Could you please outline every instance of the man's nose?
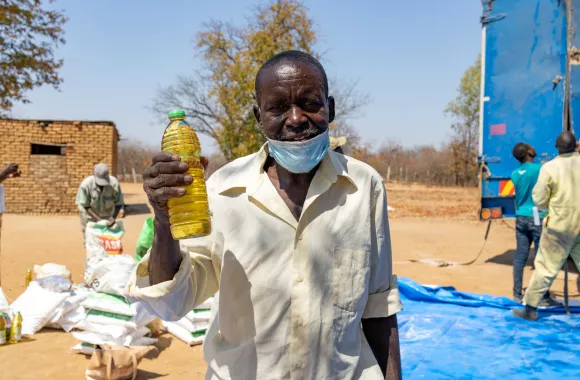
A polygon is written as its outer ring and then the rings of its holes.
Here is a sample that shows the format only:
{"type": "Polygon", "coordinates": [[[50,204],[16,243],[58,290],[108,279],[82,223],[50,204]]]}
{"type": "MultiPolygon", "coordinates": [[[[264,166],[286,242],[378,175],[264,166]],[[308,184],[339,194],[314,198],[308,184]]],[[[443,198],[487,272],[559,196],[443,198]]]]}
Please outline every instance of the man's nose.
{"type": "Polygon", "coordinates": [[[307,120],[306,116],[301,108],[297,106],[292,106],[292,107],[289,113],[286,123],[289,126],[298,127],[303,125],[303,124],[307,122],[307,120]]]}

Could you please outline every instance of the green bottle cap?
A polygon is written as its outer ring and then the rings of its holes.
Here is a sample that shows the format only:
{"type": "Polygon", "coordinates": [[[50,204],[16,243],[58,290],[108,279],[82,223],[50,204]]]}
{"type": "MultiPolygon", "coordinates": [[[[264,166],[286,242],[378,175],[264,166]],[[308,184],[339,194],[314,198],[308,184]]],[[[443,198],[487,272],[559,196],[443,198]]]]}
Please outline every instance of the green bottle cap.
{"type": "Polygon", "coordinates": [[[178,110],[173,110],[168,113],[168,118],[170,119],[181,118],[185,118],[185,113],[183,110],[177,109],[178,110]]]}

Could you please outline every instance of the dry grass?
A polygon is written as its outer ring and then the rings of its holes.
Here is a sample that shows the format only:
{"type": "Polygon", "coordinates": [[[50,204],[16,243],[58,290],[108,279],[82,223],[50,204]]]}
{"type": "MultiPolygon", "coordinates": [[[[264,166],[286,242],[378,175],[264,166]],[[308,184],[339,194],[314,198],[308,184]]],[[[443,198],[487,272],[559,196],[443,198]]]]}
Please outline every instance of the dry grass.
{"type": "Polygon", "coordinates": [[[431,186],[418,184],[386,183],[389,205],[395,209],[389,216],[392,218],[405,217],[436,217],[466,220],[477,220],[479,198],[478,188],[445,187],[431,186]]]}

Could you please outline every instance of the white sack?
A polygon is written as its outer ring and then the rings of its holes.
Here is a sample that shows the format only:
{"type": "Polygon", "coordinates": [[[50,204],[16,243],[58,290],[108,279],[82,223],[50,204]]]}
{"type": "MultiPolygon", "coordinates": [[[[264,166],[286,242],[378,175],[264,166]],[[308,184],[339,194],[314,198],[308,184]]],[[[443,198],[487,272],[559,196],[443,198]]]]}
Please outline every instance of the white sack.
{"type": "Polygon", "coordinates": [[[196,323],[203,322],[207,322],[211,319],[212,313],[209,311],[203,311],[193,310],[187,314],[185,318],[186,318],[191,322],[196,323]]]}
{"type": "Polygon", "coordinates": [[[76,345],[71,348],[71,353],[77,353],[87,355],[91,357],[94,352],[94,345],[89,343],[84,342],[76,345]]]}
{"type": "Polygon", "coordinates": [[[90,263],[90,269],[85,272],[85,282],[97,292],[113,294],[122,296],[125,286],[128,282],[131,274],[136,264],[134,258],[128,255],[120,254],[121,255],[107,256],[90,263]]]}
{"type": "Polygon", "coordinates": [[[63,319],[63,316],[72,311],[78,308],[81,304],[90,294],[90,290],[81,288],[75,286],[69,296],[65,300],[59,307],[51,317],[48,323],[52,325],[56,324],[63,319]]]}
{"type": "Polygon", "coordinates": [[[36,279],[52,276],[60,276],[64,278],[70,278],[71,274],[64,265],[57,264],[53,263],[49,263],[42,265],[34,265],[33,271],[36,279]]]}
{"type": "Polygon", "coordinates": [[[84,301],[82,302],[82,306],[87,309],[91,309],[118,314],[131,316],[135,316],[136,312],[135,310],[124,297],[116,295],[112,295],[104,293],[93,293],[84,301]]]}
{"type": "Polygon", "coordinates": [[[208,322],[200,322],[194,323],[190,321],[190,320],[186,318],[182,318],[182,319],[176,322],[173,322],[186,330],[191,333],[200,331],[204,331],[208,329],[210,327],[209,326],[208,322]]]}
{"type": "Polygon", "coordinates": [[[33,335],[46,325],[59,307],[71,293],[56,293],[48,291],[39,286],[36,281],[32,281],[26,291],[10,306],[14,312],[20,312],[23,318],[22,335],[33,335]]]}
{"type": "Polygon", "coordinates": [[[108,334],[107,335],[107,330],[97,333],[89,331],[73,331],[72,334],[75,338],[83,342],[94,344],[106,344],[126,346],[129,345],[150,345],[158,341],[156,338],[149,338],[145,336],[150,330],[144,327],[137,330],[133,333],[119,338],[115,338],[108,334]]]}
{"type": "Polygon", "coordinates": [[[190,346],[202,344],[205,337],[205,332],[202,334],[201,332],[195,333],[191,333],[177,324],[173,322],[165,322],[164,324],[167,329],[169,333],[175,336],[186,343],[190,346]]]}

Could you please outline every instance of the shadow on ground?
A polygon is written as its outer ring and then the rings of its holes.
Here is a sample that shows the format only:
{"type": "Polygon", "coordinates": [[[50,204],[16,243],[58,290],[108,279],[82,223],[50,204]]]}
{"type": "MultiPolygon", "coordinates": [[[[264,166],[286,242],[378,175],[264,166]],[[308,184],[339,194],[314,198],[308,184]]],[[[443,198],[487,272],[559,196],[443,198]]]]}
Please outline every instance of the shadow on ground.
{"type": "MultiPolygon", "coordinates": [[[[515,254],[515,250],[511,249],[513,250],[508,250],[503,253],[490,258],[486,260],[486,262],[504,265],[513,266],[513,259],[515,254]]],[[[576,298],[580,296],[580,273],[571,258],[568,258],[568,266],[569,274],[577,274],[576,287],[579,294],[570,294],[570,297],[576,298]]],[[[535,252],[532,248],[526,265],[533,267],[533,261],[535,256],[535,252]]],[[[563,276],[563,270],[558,277],[563,276]]],[[[570,289],[570,293],[572,293],[574,289],[570,289]]],[[[562,295],[558,293],[557,295],[562,295]]]]}
{"type": "Polygon", "coordinates": [[[151,212],[147,204],[143,203],[139,203],[141,204],[129,204],[125,205],[125,215],[137,215],[150,214],[151,212]]]}
{"type": "Polygon", "coordinates": [[[139,370],[137,375],[136,380],[144,380],[155,379],[168,376],[167,374],[160,374],[152,372],[141,370],[139,370]]]}

